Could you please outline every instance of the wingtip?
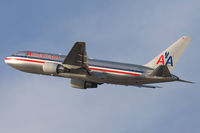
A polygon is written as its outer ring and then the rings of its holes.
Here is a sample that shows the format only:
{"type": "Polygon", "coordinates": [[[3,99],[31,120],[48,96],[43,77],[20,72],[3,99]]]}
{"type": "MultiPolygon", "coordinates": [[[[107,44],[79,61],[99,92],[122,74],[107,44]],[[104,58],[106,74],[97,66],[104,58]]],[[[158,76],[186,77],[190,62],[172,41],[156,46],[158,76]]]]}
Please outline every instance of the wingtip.
{"type": "Polygon", "coordinates": [[[75,44],[78,44],[83,45],[84,44],[85,46],[86,42],[82,41],[76,41],[75,44]]]}

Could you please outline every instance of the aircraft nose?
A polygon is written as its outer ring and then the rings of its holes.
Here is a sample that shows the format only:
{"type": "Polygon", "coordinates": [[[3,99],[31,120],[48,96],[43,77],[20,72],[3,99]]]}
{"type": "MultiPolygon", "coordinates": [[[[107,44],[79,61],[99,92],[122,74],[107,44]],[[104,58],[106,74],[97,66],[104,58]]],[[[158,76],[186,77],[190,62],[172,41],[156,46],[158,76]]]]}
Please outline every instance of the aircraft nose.
{"type": "Polygon", "coordinates": [[[6,57],[4,60],[5,63],[9,65],[11,65],[15,63],[15,61],[10,57],[6,57]]]}
{"type": "Polygon", "coordinates": [[[7,65],[8,63],[9,58],[7,56],[4,60],[4,61],[7,65]]]}
{"type": "Polygon", "coordinates": [[[5,63],[10,66],[15,68],[15,66],[16,66],[18,62],[14,59],[11,57],[6,57],[4,60],[5,63]]]}

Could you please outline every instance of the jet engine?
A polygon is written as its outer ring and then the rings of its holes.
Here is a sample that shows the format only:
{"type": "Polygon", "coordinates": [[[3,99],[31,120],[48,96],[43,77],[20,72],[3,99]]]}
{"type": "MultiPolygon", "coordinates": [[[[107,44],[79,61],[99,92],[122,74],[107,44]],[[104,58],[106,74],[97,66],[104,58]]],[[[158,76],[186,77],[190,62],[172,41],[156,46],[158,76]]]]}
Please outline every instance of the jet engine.
{"type": "Polygon", "coordinates": [[[93,88],[97,88],[98,85],[96,84],[98,83],[90,82],[78,79],[71,79],[71,87],[76,88],[82,89],[93,88]]]}
{"type": "Polygon", "coordinates": [[[43,72],[47,73],[48,74],[56,74],[60,73],[69,72],[70,70],[60,64],[53,63],[49,62],[47,62],[43,64],[43,72]]]}

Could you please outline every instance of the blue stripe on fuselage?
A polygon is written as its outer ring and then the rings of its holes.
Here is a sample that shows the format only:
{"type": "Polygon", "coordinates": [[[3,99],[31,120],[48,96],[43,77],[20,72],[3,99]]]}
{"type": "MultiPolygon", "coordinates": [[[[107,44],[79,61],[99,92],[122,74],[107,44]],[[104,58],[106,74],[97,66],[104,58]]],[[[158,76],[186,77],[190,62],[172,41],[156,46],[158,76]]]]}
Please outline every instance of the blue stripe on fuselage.
{"type": "Polygon", "coordinates": [[[143,73],[143,71],[135,70],[127,69],[117,68],[105,66],[102,66],[89,64],[89,66],[96,67],[106,68],[110,69],[114,69],[126,71],[134,72],[143,73]]]}
{"type": "Polygon", "coordinates": [[[35,59],[46,60],[50,61],[63,62],[63,60],[50,59],[44,58],[35,57],[27,56],[13,55],[16,57],[28,58],[35,59]]]}

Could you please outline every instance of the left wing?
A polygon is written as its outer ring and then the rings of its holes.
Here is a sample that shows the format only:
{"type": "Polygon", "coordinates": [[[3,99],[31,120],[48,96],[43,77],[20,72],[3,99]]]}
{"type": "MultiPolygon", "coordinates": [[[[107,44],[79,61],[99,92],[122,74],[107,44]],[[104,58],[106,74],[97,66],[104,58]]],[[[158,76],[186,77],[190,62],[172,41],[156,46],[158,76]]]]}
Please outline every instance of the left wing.
{"type": "Polygon", "coordinates": [[[88,59],[87,55],[86,50],[85,42],[76,42],[69,53],[64,60],[62,64],[67,66],[67,68],[72,69],[79,69],[79,70],[81,69],[86,70],[87,73],[90,74],[90,70],[88,68],[88,59]]]}

